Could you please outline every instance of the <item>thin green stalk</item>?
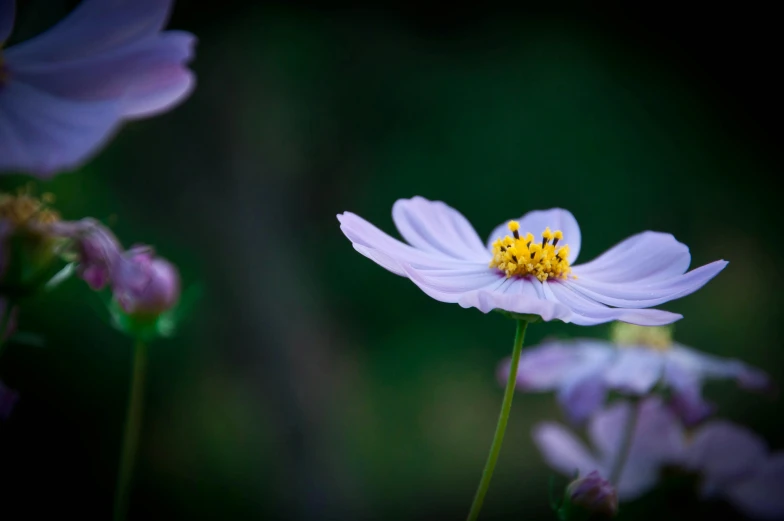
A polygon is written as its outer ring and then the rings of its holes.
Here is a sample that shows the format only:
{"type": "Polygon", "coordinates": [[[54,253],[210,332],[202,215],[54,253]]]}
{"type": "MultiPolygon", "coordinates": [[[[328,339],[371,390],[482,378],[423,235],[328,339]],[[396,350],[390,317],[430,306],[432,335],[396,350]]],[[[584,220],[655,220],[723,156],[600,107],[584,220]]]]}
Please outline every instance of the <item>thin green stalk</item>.
{"type": "Polygon", "coordinates": [[[146,361],[146,346],[143,341],[137,340],[134,350],[134,360],[131,378],[130,389],[121,457],[117,482],[115,500],[114,521],[124,521],[127,513],[133,472],[137,449],[142,418],[143,409],[146,361]]]}
{"type": "Polygon", "coordinates": [[[497,460],[499,456],[507,424],[512,403],[519,362],[526,330],[528,322],[524,320],[517,320],[517,326],[509,374],[505,390],[498,422],[488,458],[475,496],[468,517],[468,521],[476,521],[479,515],[486,494],[490,484],[497,460]]]}
{"type": "Polygon", "coordinates": [[[617,487],[625,464],[628,458],[633,438],[634,433],[639,415],[639,404],[636,399],[631,402],[632,407],[626,422],[622,436],[620,446],[608,478],[611,484],[617,487]]]}

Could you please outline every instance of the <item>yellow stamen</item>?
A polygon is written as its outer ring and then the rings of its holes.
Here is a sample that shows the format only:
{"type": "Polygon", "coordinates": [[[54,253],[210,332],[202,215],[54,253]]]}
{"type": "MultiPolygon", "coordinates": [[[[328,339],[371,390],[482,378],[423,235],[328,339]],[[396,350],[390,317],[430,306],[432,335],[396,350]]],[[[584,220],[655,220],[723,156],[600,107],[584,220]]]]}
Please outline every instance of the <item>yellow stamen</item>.
{"type": "Polygon", "coordinates": [[[493,258],[488,266],[505,273],[507,278],[514,276],[522,277],[531,275],[542,281],[555,278],[565,280],[569,275],[571,271],[568,260],[569,249],[567,245],[557,246],[558,241],[563,239],[563,233],[559,230],[552,232],[549,227],[544,230],[541,242],[536,242],[533,234],[529,232],[522,238],[519,233],[519,222],[510,220],[508,227],[514,237],[507,236],[494,242],[492,246],[493,258]]]}
{"type": "Polygon", "coordinates": [[[39,198],[32,195],[32,190],[31,186],[20,188],[17,195],[4,194],[0,194],[0,220],[6,220],[13,226],[17,228],[38,224],[50,224],[59,221],[60,217],[58,213],[46,206],[54,200],[53,194],[45,193],[39,198]]]}
{"type": "Polygon", "coordinates": [[[617,322],[612,325],[611,339],[620,347],[631,347],[642,346],[661,351],[666,351],[671,347],[673,326],[640,326],[621,322],[617,322]]]}

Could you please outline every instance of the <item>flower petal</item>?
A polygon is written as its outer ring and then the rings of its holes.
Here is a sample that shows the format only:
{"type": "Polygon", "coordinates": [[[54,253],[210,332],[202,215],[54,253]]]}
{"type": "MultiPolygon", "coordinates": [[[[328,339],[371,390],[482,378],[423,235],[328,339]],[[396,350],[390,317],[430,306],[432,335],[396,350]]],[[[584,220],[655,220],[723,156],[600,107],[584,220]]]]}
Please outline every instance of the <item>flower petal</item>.
{"type": "Polygon", "coordinates": [[[15,79],[56,96],[78,101],[118,100],[121,104],[123,116],[148,116],[170,108],[189,94],[193,86],[194,77],[184,65],[192,56],[195,39],[192,35],[182,32],[168,32],[159,36],[149,38],[87,58],[51,63],[20,63],[8,61],[15,79]]]}
{"type": "MultiPolygon", "coordinates": [[[[549,226],[552,231],[561,230],[564,236],[561,243],[569,246],[568,262],[573,264],[579,253],[581,245],[581,235],[578,223],[570,211],[559,208],[547,209],[528,212],[517,220],[520,225],[520,232],[524,235],[530,232],[537,238],[541,237],[541,233],[549,226]]],[[[510,234],[507,220],[492,231],[487,242],[487,249],[492,251],[492,244],[495,240],[500,239],[510,234]]]]}
{"type": "Polygon", "coordinates": [[[548,466],[561,473],[568,476],[574,475],[576,470],[581,475],[585,475],[594,470],[604,471],[599,462],[593,457],[580,440],[564,427],[556,423],[550,422],[542,422],[535,426],[532,433],[534,442],[543,456],[548,466]]]}
{"type": "MultiPolygon", "coordinates": [[[[566,284],[588,297],[601,303],[613,306],[629,308],[643,308],[658,305],[691,294],[703,286],[725,268],[728,262],[720,260],[703,266],[682,275],[678,275],[667,279],[653,279],[649,277],[635,281],[631,280],[619,283],[602,282],[599,278],[608,275],[604,273],[596,274],[585,274],[581,271],[574,271],[578,278],[568,280],[566,284]]],[[[644,276],[648,268],[639,273],[644,276]]]]}
{"type": "MultiPolygon", "coordinates": [[[[665,464],[680,461],[684,450],[684,433],[677,420],[661,403],[659,399],[647,399],[637,405],[638,414],[634,428],[632,441],[617,488],[622,499],[627,501],[635,498],[646,492],[656,484],[661,467],[665,464]]],[[[619,455],[618,451],[634,405],[627,402],[620,402],[596,414],[592,419],[588,427],[589,437],[597,448],[604,466],[610,469],[619,455]]]]}
{"type": "Polygon", "coordinates": [[[95,153],[114,131],[119,121],[119,104],[112,102],[81,103],[60,99],[18,82],[9,82],[0,93],[0,170],[18,170],[35,172],[42,176],[47,176],[57,170],[71,169],[79,165],[95,153]]]}
{"type": "Polygon", "coordinates": [[[749,476],[764,463],[768,452],[765,443],[749,429],[724,421],[713,421],[699,429],[691,440],[684,463],[686,467],[703,473],[704,493],[709,496],[720,491],[724,486],[735,480],[749,476]]]}
{"type": "MultiPolygon", "coordinates": [[[[547,391],[557,389],[572,377],[578,371],[582,370],[587,366],[594,366],[610,360],[614,351],[607,343],[587,340],[569,343],[554,341],[548,342],[536,347],[528,348],[523,352],[519,362],[516,384],[517,389],[526,390],[547,391]]],[[[511,360],[507,358],[502,364],[499,373],[500,380],[505,382],[511,360]]]]}
{"type": "Polygon", "coordinates": [[[394,222],[400,233],[407,242],[416,248],[426,252],[441,253],[454,258],[487,263],[491,258],[490,252],[485,248],[476,232],[464,216],[441,201],[431,201],[418,196],[411,199],[400,199],[393,205],[392,214],[394,222]]]}
{"type": "Polygon", "coordinates": [[[172,0],[83,0],[70,14],[56,25],[38,36],[14,46],[8,50],[7,58],[20,62],[55,62],[81,58],[102,53],[156,34],[163,28],[168,18],[172,0]]]}
{"type": "Polygon", "coordinates": [[[666,325],[681,319],[682,315],[655,309],[635,309],[611,308],[589,299],[562,282],[554,281],[548,281],[544,284],[550,289],[557,300],[571,310],[573,314],[568,321],[580,325],[595,325],[616,320],[644,326],[666,325]]]}
{"type": "Polygon", "coordinates": [[[593,365],[589,365],[583,368],[571,377],[559,390],[557,394],[557,399],[571,423],[580,423],[584,421],[604,404],[607,394],[607,387],[603,380],[602,376],[606,363],[597,361],[593,365]]]}
{"type": "Polygon", "coordinates": [[[403,268],[410,279],[426,293],[437,300],[445,302],[455,302],[466,308],[474,307],[485,313],[496,309],[516,313],[537,315],[546,321],[557,319],[566,320],[571,314],[568,308],[550,299],[544,294],[541,283],[535,279],[513,277],[508,279],[496,270],[492,270],[483,265],[488,275],[476,278],[474,287],[469,286],[465,280],[439,276],[437,271],[419,268],[404,264],[403,268]]]}
{"type": "Polygon", "coordinates": [[[662,376],[663,362],[661,354],[652,349],[629,347],[616,349],[616,358],[604,374],[604,380],[608,387],[637,395],[643,395],[648,393],[662,376]]]}
{"type": "Polygon", "coordinates": [[[750,477],[728,487],[725,494],[732,503],[750,517],[761,519],[781,519],[784,515],[784,494],[780,493],[784,480],[784,453],[776,453],[756,469],[750,477]]]}
{"type": "Polygon", "coordinates": [[[690,254],[687,246],[679,242],[670,234],[647,231],[632,236],[621,242],[590,262],[572,268],[572,272],[580,278],[587,277],[604,283],[653,282],[669,279],[686,272],[690,263],[690,254]]]}
{"type": "Polygon", "coordinates": [[[2,48],[4,42],[10,35],[13,28],[15,16],[15,0],[0,0],[0,48],[2,48]]]}
{"type": "Polygon", "coordinates": [[[679,344],[674,344],[667,354],[667,364],[676,365],[686,371],[696,374],[701,377],[716,378],[731,378],[736,380],[739,386],[753,390],[763,390],[770,389],[774,384],[766,372],[750,366],[739,360],[731,358],[722,358],[705,354],[679,344]]]}
{"type": "Polygon", "coordinates": [[[416,267],[426,267],[438,269],[473,267],[477,264],[464,261],[458,261],[443,254],[423,252],[391,237],[364,219],[350,212],[345,212],[336,216],[341,224],[340,228],[347,237],[353,243],[356,249],[389,270],[400,275],[406,275],[400,264],[404,262],[416,267]]]}

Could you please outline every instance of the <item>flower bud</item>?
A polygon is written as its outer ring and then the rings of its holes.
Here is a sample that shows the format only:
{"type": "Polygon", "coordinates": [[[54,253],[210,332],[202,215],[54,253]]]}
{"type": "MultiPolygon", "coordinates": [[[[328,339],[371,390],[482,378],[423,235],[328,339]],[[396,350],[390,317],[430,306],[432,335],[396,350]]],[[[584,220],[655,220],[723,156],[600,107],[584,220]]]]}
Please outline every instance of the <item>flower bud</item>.
{"type": "Polygon", "coordinates": [[[116,300],[125,313],[136,316],[157,316],[171,309],[177,304],[180,294],[180,280],[178,272],[174,265],[164,259],[154,256],[151,251],[137,248],[127,251],[125,258],[119,262],[112,276],[112,290],[116,300]]]}
{"type": "MultiPolygon", "coordinates": [[[[618,497],[615,489],[610,482],[601,477],[597,470],[592,472],[581,478],[575,480],[569,484],[566,490],[565,504],[569,512],[575,512],[579,511],[605,518],[613,518],[618,512],[618,497]]],[[[569,519],[575,516],[564,516],[569,519]]]]}

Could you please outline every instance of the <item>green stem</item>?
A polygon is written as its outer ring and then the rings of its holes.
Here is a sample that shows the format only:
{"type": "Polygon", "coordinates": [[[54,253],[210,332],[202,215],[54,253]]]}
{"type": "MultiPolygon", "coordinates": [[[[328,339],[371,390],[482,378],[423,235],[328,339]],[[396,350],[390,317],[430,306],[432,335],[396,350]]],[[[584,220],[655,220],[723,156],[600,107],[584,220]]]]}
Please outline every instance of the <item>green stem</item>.
{"type": "Polygon", "coordinates": [[[637,399],[631,402],[631,410],[627,419],[622,436],[620,446],[608,478],[610,483],[617,487],[625,464],[628,458],[633,438],[634,433],[639,415],[639,404],[637,399]]]}
{"type": "Polygon", "coordinates": [[[137,449],[143,409],[144,387],[146,360],[146,344],[142,341],[137,339],[134,351],[134,359],[130,387],[130,394],[128,402],[122,450],[118,476],[115,500],[114,521],[123,521],[126,517],[130,494],[130,488],[137,449]]]}
{"type": "Polygon", "coordinates": [[[504,394],[500,415],[488,458],[475,496],[467,520],[474,521],[478,518],[483,502],[491,481],[495,466],[499,456],[510,412],[523,342],[528,322],[524,320],[518,320],[509,374],[504,394]]]}

